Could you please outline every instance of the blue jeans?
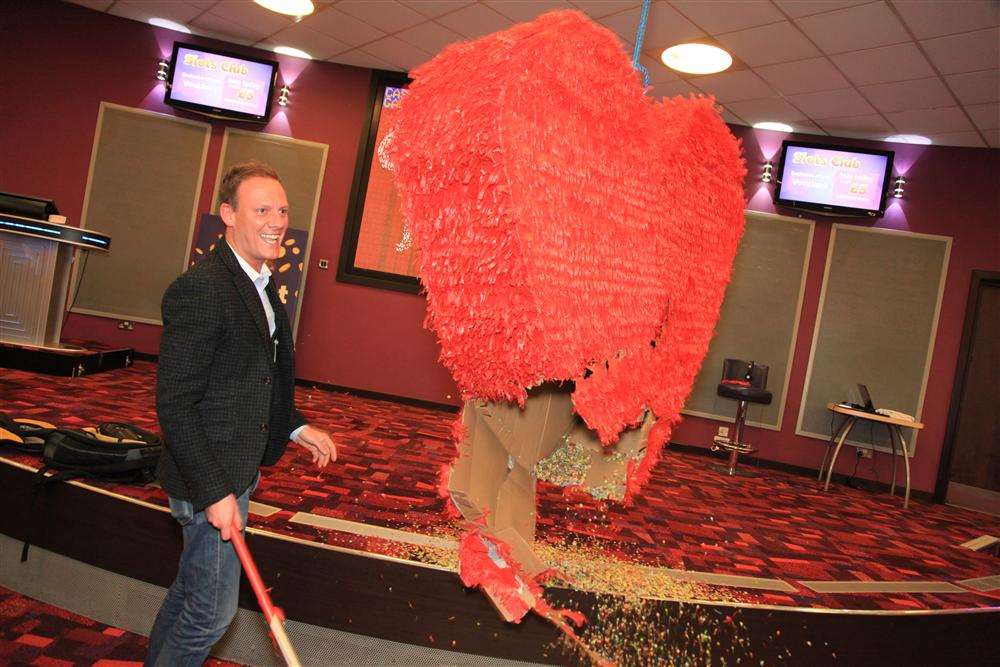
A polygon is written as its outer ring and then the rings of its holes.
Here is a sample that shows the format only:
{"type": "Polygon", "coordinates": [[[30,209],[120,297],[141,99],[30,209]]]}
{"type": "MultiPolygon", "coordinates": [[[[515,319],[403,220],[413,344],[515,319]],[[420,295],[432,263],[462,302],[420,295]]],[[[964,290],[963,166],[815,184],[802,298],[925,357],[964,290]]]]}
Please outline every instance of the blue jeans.
{"type": "MultiPolygon", "coordinates": [[[[191,666],[202,666],[211,649],[227,630],[237,610],[241,565],[231,543],[222,541],[220,531],[208,523],[204,511],[194,512],[190,502],[169,497],[170,512],[182,527],[184,545],[176,577],[167,594],[151,630],[148,651],[144,665],[191,666]]],[[[259,482],[259,475],[250,488],[237,498],[242,524],[246,526],[249,498],[259,482]]]]}

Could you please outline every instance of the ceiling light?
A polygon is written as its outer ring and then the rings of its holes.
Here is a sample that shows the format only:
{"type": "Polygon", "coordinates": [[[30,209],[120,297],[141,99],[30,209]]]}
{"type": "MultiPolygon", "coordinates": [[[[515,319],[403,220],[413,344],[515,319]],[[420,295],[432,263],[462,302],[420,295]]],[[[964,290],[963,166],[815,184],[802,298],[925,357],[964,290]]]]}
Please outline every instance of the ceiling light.
{"type": "Polygon", "coordinates": [[[312,56],[306,52],[296,48],[284,46],[277,46],[272,49],[275,53],[306,59],[312,59],[312,56]]]}
{"type": "Polygon", "coordinates": [[[661,58],[664,64],[675,70],[692,74],[709,74],[724,71],[732,65],[732,58],[729,53],[722,49],[708,44],[692,43],[686,43],[673,46],[663,51],[661,58]]]}
{"type": "Polygon", "coordinates": [[[931,139],[920,135],[906,134],[901,134],[899,135],[893,135],[885,138],[884,141],[888,142],[925,145],[929,145],[932,143],[931,139]]]}
{"type": "Polygon", "coordinates": [[[148,19],[148,23],[158,27],[164,28],[189,34],[192,33],[190,29],[183,25],[170,20],[157,17],[148,19]]]}
{"type": "Polygon", "coordinates": [[[269,10],[282,14],[299,17],[308,15],[313,13],[315,9],[312,0],[254,0],[255,3],[269,10]]]}
{"type": "Polygon", "coordinates": [[[753,128],[758,129],[789,133],[793,131],[793,127],[787,124],[778,122],[761,122],[753,124],[753,128]]]}

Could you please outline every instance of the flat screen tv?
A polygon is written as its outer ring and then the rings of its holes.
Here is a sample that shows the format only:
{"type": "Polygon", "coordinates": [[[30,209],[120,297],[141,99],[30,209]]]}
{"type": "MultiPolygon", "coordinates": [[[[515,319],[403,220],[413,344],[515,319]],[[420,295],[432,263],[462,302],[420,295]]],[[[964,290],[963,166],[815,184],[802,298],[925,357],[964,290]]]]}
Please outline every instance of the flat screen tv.
{"type": "Polygon", "coordinates": [[[887,193],[892,172],[894,152],[890,151],[850,148],[785,140],[782,145],[780,164],[775,192],[775,204],[808,210],[827,215],[882,217],[885,211],[887,193]]]}
{"type": "Polygon", "coordinates": [[[176,107],[211,116],[253,122],[267,122],[273,99],[278,66],[277,62],[243,56],[215,49],[175,42],[171,59],[165,102],[176,107]]]}

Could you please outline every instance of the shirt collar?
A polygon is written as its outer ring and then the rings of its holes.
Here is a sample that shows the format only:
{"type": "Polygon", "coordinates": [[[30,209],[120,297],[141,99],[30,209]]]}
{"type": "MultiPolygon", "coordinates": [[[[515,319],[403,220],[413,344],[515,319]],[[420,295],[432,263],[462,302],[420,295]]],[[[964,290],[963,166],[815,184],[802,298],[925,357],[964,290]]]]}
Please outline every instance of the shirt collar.
{"type": "Polygon", "coordinates": [[[268,280],[271,275],[271,271],[265,261],[262,265],[261,271],[257,271],[236,252],[227,241],[225,241],[232,251],[241,267],[252,282],[257,283],[261,281],[263,285],[266,285],[268,280]]]}

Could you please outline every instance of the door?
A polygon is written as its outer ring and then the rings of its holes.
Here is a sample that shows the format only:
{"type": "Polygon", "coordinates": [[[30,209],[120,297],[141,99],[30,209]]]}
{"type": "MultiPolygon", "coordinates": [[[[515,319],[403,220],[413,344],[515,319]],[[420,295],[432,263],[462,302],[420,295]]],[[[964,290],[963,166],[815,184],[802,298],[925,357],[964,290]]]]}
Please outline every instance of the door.
{"type": "Polygon", "coordinates": [[[1000,414],[997,383],[1000,379],[1000,272],[973,271],[972,281],[955,380],[935,498],[956,505],[1000,515],[1000,414]]]}

